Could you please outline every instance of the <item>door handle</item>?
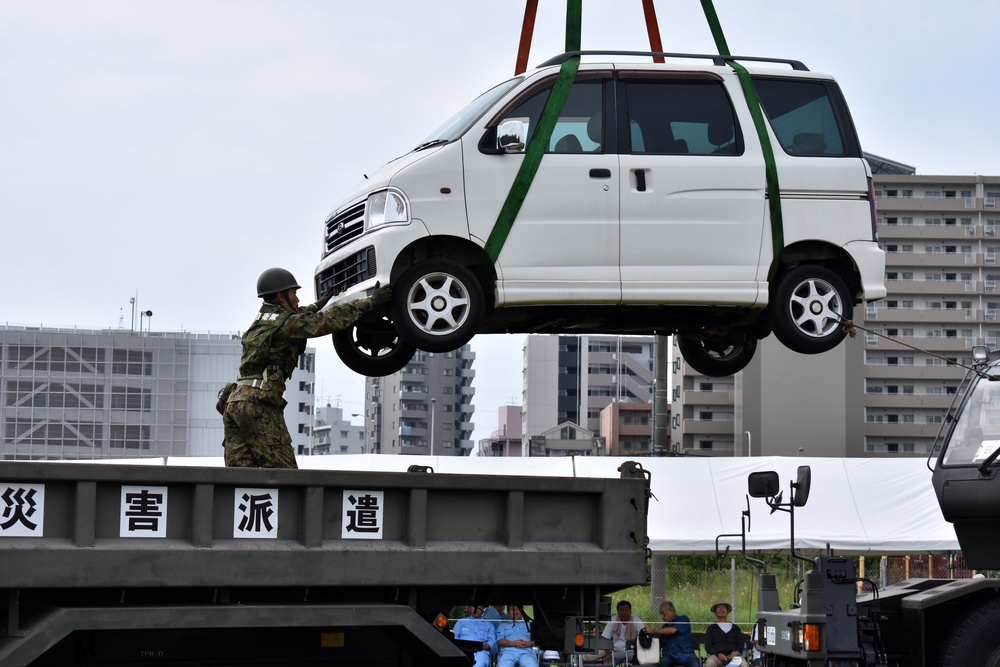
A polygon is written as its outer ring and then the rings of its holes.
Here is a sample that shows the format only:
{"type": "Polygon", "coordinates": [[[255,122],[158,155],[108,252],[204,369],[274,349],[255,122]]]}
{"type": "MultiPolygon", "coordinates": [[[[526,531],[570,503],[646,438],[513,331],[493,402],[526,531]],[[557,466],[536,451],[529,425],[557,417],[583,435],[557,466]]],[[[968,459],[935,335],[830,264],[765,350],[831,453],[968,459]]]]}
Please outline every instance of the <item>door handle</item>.
{"type": "Polygon", "coordinates": [[[611,173],[610,169],[604,168],[595,168],[590,170],[589,174],[591,178],[611,178],[611,173]]]}
{"type": "Polygon", "coordinates": [[[646,192],[646,182],[645,169],[638,169],[635,171],[636,181],[636,190],[640,192],[646,192]]]}

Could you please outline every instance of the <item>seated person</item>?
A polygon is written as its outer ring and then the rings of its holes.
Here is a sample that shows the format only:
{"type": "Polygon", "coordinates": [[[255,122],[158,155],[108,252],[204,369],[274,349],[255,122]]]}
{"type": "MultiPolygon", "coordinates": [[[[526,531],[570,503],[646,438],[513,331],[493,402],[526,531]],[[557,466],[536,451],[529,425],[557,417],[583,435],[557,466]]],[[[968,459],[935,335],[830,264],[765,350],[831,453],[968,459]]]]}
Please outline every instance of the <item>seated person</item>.
{"type": "Polygon", "coordinates": [[[613,641],[612,664],[616,665],[627,662],[633,662],[635,653],[634,647],[638,632],[645,624],[638,617],[632,615],[630,602],[621,599],[616,607],[618,613],[614,615],[603,631],[602,636],[613,641]]]}
{"type": "Polygon", "coordinates": [[[509,613],[510,619],[501,621],[498,626],[496,643],[499,651],[497,667],[513,667],[517,665],[524,667],[538,667],[537,657],[534,649],[535,643],[530,637],[530,629],[523,619],[519,606],[509,606],[509,613]]]}
{"type": "Polygon", "coordinates": [[[474,653],[475,667],[490,667],[491,661],[491,650],[496,641],[492,623],[482,619],[484,609],[480,606],[469,606],[469,617],[460,619],[454,624],[453,633],[455,639],[480,642],[483,649],[474,653]]]}
{"type": "Polygon", "coordinates": [[[705,667],[720,667],[729,663],[734,657],[741,656],[745,645],[745,638],[739,626],[728,621],[728,616],[732,609],[731,605],[721,598],[712,603],[711,612],[716,616],[717,622],[708,626],[706,630],[705,648],[708,655],[705,663],[705,667]]]}
{"type": "Polygon", "coordinates": [[[691,625],[688,617],[684,615],[677,615],[673,602],[665,601],[659,605],[659,613],[664,622],[661,628],[645,627],[648,633],[659,639],[661,654],[658,667],[701,667],[701,662],[695,654],[692,642],[691,625]]]}

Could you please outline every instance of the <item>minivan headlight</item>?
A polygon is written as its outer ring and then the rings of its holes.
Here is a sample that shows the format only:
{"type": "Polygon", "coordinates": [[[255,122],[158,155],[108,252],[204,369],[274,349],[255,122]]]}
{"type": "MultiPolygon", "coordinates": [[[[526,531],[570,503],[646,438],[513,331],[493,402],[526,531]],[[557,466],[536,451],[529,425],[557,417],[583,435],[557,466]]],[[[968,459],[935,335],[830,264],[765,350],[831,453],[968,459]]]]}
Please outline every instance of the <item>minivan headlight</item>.
{"type": "Polygon", "coordinates": [[[390,189],[373,193],[368,197],[366,216],[366,228],[370,229],[384,224],[399,223],[409,223],[408,201],[401,191],[390,189]]]}

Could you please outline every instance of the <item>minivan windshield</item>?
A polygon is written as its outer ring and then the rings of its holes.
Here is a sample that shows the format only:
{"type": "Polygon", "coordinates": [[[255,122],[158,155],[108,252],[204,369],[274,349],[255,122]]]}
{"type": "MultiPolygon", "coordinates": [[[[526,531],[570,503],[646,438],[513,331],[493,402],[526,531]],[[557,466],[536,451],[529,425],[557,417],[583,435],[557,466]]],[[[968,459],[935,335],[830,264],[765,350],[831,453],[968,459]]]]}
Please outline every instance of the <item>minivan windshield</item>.
{"type": "Polygon", "coordinates": [[[463,135],[471,126],[475,122],[502,97],[521,81],[521,77],[516,77],[494,87],[478,97],[429,135],[413,150],[418,150],[433,145],[454,141],[463,135]]]}

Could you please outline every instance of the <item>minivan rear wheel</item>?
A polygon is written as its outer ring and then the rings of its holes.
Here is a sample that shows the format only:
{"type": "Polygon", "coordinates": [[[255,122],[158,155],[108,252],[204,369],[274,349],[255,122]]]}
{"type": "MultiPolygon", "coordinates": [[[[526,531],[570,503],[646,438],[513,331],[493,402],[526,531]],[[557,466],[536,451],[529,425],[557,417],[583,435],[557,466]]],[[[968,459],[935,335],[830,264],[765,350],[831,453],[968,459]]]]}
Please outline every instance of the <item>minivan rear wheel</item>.
{"type": "Polygon", "coordinates": [[[833,349],[846,337],[842,320],[850,320],[853,314],[853,300],[843,280],[830,269],[817,265],[800,265],[783,274],[772,293],[769,319],[775,335],[786,347],[798,353],[807,354],[817,354],[833,349]]]}
{"type": "Polygon", "coordinates": [[[430,352],[443,352],[455,350],[471,340],[481,325],[485,309],[485,300],[482,288],[472,271],[460,264],[444,258],[433,258],[418,263],[406,270],[393,287],[391,310],[394,324],[402,336],[417,348],[430,352]]]}
{"type": "Polygon", "coordinates": [[[733,375],[747,366],[753,358],[757,345],[757,340],[753,338],[732,339],[714,338],[703,339],[699,337],[691,338],[678,336],[678,347],[687,364],[698,373],[712,377],[721,377],[733,375]]]}

